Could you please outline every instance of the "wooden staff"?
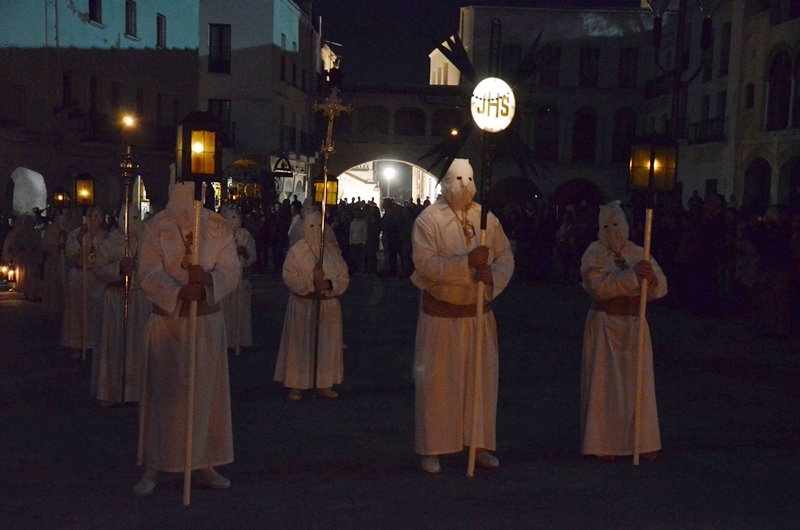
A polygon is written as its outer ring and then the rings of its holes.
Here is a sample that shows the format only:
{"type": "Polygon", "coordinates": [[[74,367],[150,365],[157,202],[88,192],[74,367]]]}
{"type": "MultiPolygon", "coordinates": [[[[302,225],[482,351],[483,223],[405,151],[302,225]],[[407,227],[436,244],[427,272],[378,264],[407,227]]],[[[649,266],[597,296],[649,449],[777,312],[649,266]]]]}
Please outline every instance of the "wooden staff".
{"type": "MultiPolygon", "coordinates": [[[[126,400],[127,345],[128,339],[129,310],[130,284],[131,278],[125,273],[124,279],[123,320],[123,336],[121,362],[122,363],[121,376],[121,403],[124,407],[126,400]]],[[[127,259],[130,255],[129,215],[130,193],[130,179],[127,173],[123,173],[124,189],[124,212],[125,214],[123,223],[124,241],[124,257],[127,259]]],[[[127,157],[130,158],[131,154],[131,149],[129,144],[127,147],[127,157]]]]}
{"type": "MultiPolygon", "coordinates": [[[[87,320],[87,276],[86,272],[87,264],[87,259],[86,236],[89,235],[88,228],[88,219],[86,210],[85,208],[82,220],[82,226],[87,227],[87,232],[83,235],[82,248],[82,347],[81,358],[84,362],[86,359],[86,338],[88,325],[87,320]]],[[[93,235],[91,240],[93,242],[93,235]]]]}
{"type": "MultiPolygon", "coordinates": [[[[333,127],[335,118],[343,112],[351,112],[353,108],[349,105],[342,105],[338,97],[338,88],[334,87],[331,94],[323,104],[314,103],[314,109],[318,111],[322,110],[328,118],[326,137],[322,146],[324,154],[323,175],[323,191],[321,209],[321,233],[317,269],[323,270],[325,237],[326,213],[328,186],[328,164],[329,156],[335,152],[332,137],[333,127]]],[[[322,292],[315,297],[316,311],[314,338],[314,348],[312,360],[312,387],[316,392],[319,350],[319,335],[321,323],[322,292]]]]}
{"type": "Polygon", "coordinates": [[[242,326],[241,322],[242,318],[242,311],[241,307],[242,299],[242,290],[244,289],[243,280],[244,282],[243,275],[243,256],[238,255],[238,249],[239,243],[237,234],[241,233],[241,227],[234,235],[234,238],[237,245],[237,253],[240,265],[240,279],[237,291],[236,302],[237,314],[236,337],[236,343],[235,352],[236,356],[240,356],[241,342],[241,334],[242,326]]]}
{"type": "MultiPolygon", "coordinates": [[[[473,381],[473,405],[471,438],[468,462],[467,476],[471,478],[474,474],[475,463],[477,451],[477,441],[478,423],[482,416],[479,411],[482,407],[482,360],[484,345],[484,310],[485,284],[479,280],[477,287],[476,306],[475,343],[473,381]]],[[[489,208],[483,205],[484,182],[490,182],[491,177],[490,156],[490,148],[487,144],[487,133],[483,132],[483,148],[481,184],[479,190],[480,226],[480,246],[486,246],[486,230],[489,208]]]]}
{"type": "MultiPolygon", "coordinates": [[[[636,389],[634,421],[634,439],[633,462],[634,466],[639,466],[639,459],[641,436],[641,413],[643,366],[643,359],[645,347],[646,315],[648,284],[647,279],[642,279],[639,312],[639,317],[636,389]]],[[[644,243],[644,253],[643,260],[649,261],[650,256],[653,210],[655,155],[654,145],[651,149],[649,186],[648,187],[644,243]]]]}
{"type": "MultiPolygon", "coordinates": [[[[183,499],[183,505],[190,505],[192,460],[195,380],[196,363],[197,331],[197,301],[192,300],[190,304],[189,323],[189,360],[186,431],[185,460],[183,499]]],[[[194,232],[192,252],[192,265],[199,265],[200,239],[200,221],[202,204],[198,197],[197,189],[202,185],[195,182],[194,221],[194,232]]]]}

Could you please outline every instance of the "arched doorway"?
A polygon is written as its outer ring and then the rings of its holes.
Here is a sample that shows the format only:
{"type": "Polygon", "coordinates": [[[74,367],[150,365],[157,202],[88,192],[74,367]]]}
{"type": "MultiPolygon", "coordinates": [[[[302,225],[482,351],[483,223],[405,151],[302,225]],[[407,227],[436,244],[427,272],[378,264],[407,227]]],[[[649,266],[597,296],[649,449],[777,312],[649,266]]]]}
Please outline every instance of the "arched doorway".
{"type": "Polygon", "coordinates": [[[560,215],[563,212],[570,206],[577,210],[585,201],[586,206],[597,206],[605,203],[605,197],[599,187],[594,183],[585,179],[576,178],[567,181],[558,186],[551,196],[551,203],[556,206],[560,215]]]}
{"type": "Polygon", "coordinates": [[[745,172],[743,196],[742,204],[746,208],[756,210],[761,213],[769,206],[770,200],[770,192],[772,169],[769,163],[763,157],[758,157],[749,164],[745,172]]]}
{"type": "Polygon", "coordinates": [[[800,156],[795,156],[785,163],[780,169],[778,185],[778,205],[784,206],[788,206],[793,213],[800,213],[800,156]]]}
{"type": "Polygon", "coordinates": [[[47,205],[47,190],[43,176],[39,173],[24,167],[19,167],[12,172],[10,177],[13,184],[13,190],[12,207],[14,215],[23,215],[32,213],[33,208],[45,209],[47,205]]]}

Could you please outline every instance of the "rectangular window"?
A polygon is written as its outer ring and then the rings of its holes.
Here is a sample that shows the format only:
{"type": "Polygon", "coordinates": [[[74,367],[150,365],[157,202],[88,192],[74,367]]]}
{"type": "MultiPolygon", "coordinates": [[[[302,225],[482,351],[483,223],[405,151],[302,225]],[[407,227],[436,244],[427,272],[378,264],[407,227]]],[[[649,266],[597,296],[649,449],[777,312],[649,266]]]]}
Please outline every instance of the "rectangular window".
{"type": "Polygon", "coordinates": [[[703,67],[702,77],[702,81],[706,82],[711,80],[713,71],[714,43],[714,32],[715,31],[711,30],[710,39],[710,43],[707,57],[706,57],[704,66],[703,67]]]}
{"type": "Polygon", "coordinates": [[[728,75],[730,54],[731,38],[731,23],[727,23],[723,25],[720,46],[720,52],[719,75],[721,77],[728,75]]]}
{"type": "Polygon", "coordinates": [[[281,34],[281,49],[282,51],[286,51],[286,45],[287,39],[285,34],[281,34]]]}
{"type": "Polygon", "coordinates": [[[754,94],[755,86],[753,83],[749,83],[746,87],[745,102],[745,109],[752,109],[754,106],[754,94]]]}
{"type": "Polygon", "coordinates": [[[285,82],[286,78],[286,63],[285,56],[281,55],[280,70],[280,80],[285,82]]]}
{"type": "Polygon", "coordinates": [[[623,88],[635,88],[637,83],[638,55],[638,48],[620,48],[618,79],[618,87],[623,88]]]}
{"type": "Polygon", "coordinates": [[[700,106],[700,115],[699,117],[700,121],[705,121],[709,119],[710,115],[710,95],[705,95],[701,97],[700,106]]]}
{"type": "Polygon", "coordinates": [[[156,48],[167,48],[166,40],[167,34],[166,17],[161,14],[157,14],[157,31],[156,48]]]}
{"type": "Polygon", "coordinates": [[[305,92],[306,90],[306,70],[302,68],[301,77],[301,90],[305,92]]]}
{"type": "Polygon", "coordinates": [[[156,98],[156,125],[159,126],[163,125],[164,120],[163,97],[161,93],[157,93],[156,98]]]}
{"type": "Polygon", "coordinates": [[[727,91],[721,91],[717,93],[716,108],[716,117],[721,120],[724,120],[726,115],[727,97],[727,91]]]}
{"type": "Polygon", "coordinates": [[[93,115],[97,114],[97,79],[94,77],[89,77],[89,114],[93,115]]]}
{"type": "Polygon", "coordinates": [[[581,47],[580,52],[579,77],[579,87],[597,87],[599,74],[599,63],[600,49],[596,47],[581,47]]]}
{"type": "Polygon", "coordinates": [[[73,88],[72,71],[64,71],[62,74],[62,108],[66,108],[71,104],[72,100],[72,92],[73,88]]]}
{"type": "Polygon", "coordinates": [[[139,119],[143,118],[145,114],[145,91],[142,89],[137,89],[136,96],[136,114],[139,119]]]}
{"type": "Polygon", "coordinates": [[[89,0],[89,20],[98,24],[102,24],[102,0],[89,0]]]}
{"type": "Polygon", "coordinates": [[[137,37],[137,6],[135,0],[126,0],[125,7],[126,19],[125,34],[132,37],[137,37]]]}
{"type": "Polygon", "coordinates": [[[443,66],[443,85],[448,85],[449,63],[444,63],[443,66]]]}
{"type": "Polygon", "coordinates": [[[293,63],[292,68],[292,85],[293,87],[297,87],[297,67],[296,63],[293,63]]]}
{"type": "Polygon", "coordinates": [[[111,102],[112,110],[116,111],[120,108],[121,100],[121,88],[119,82],[111,82],[111,102]]]}
{"type": "Polygon", "coordinates": [[[557,87],[559,83],[560,62],[561,48],[557,46],[547,45],[543,60],[541,71],[539,73],[539,85],[542,86],[557,87]]]}
{"type": "Polygon", "coordinates": [[[231,73],[231,24],[209,24],[209,54],[208,73],[231,73]]]}

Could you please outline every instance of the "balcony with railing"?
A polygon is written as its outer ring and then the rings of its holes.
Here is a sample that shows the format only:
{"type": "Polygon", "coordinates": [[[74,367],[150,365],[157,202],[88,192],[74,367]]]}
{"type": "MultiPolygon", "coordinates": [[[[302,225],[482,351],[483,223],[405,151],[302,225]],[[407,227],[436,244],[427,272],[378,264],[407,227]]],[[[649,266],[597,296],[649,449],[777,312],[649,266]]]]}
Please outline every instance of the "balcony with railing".
{"type": "Polygon", "coordinates": [[[705,120],[689,124],[688,144],[699,144],[715,142],[724,142],[726,139],[725,131],[726,127],[726,122],[725,118],[716,118],[705,120]]]}

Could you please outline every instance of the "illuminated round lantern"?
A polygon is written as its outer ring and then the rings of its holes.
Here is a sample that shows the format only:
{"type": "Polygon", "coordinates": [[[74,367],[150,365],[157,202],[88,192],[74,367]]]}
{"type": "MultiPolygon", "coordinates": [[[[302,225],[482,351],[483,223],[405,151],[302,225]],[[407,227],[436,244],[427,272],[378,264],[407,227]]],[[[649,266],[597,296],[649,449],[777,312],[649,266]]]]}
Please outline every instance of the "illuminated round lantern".
{"type": "Polygon", "coordinates": [[[495,133],[506,129],[512,122],[515,112],[516,105],[513,91],[509,85],[500,78],[490,77],[481,81],[474,89],[470,105],[472,117],[478,127],[485,132],[495,133]]]}
{"type": "Polygon", "coordinates": [[[676,177],[677,155],[677,146],[674,141],[667,137],[656,136],[642,139],[633,144],[630,163],[630,169],[629,188],[633,190],[647,190],[651,188],[655,191],[664,192],[670,192],[674,190],[676,177]]]}

